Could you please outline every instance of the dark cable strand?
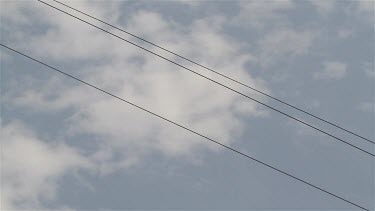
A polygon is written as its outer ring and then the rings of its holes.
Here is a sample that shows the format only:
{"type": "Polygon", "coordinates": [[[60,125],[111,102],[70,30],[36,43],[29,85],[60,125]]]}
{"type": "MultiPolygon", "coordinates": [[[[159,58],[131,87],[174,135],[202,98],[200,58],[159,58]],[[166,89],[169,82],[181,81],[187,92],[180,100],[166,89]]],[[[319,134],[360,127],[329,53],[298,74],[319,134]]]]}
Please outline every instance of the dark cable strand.
{"type": "Polygon", "coordinates": [[[375,142],[358,134],[353,132],[338,125],[322,118],[307,111],[299,108],[291,104],[270,95],[240,81],[236,79],[234,79],[224,74],[207,67],[192,60],[186,57],[176,53],[161,46],[129,32],[121,28],[115,26],[109,23],[99,19],[82,11],[79,10],[68,5],[56,0],[52,0],[55,1],[55,2],[71,9],[87,16],[102,23],[112,27],[127,34],[156,47],[176,56],[185,60],[191,63],[201,67],[212,72],[221,76],[234,82],[250,89],[261,94],[295,109],[304,113],[317,119],[333,126],[351,134],[369,142],[375,144],[375,142]]]}
{"type": "Polygon", "coordinates": [[[97,90],[108,95],[124,102],[130,105],[146,112],[152,115],[170,123],[179,127],[185,130],[195,134],[205,139],[223,147],[233,152],[252,160],[265,166],[281,173],[285,175],[301,182],[309,186],[328,194],[332,196],[366,211],[370,211],[370,210],[359,205],[344,198],[330,192],[324,189],[310,183],[291,174],[277,168],[271,165],[257,159],[226,145],[195,131],[187,127],[168,119],[153,112],[135,104],[96,86],[82,80],[74,76],[62,71],[43,62],[18,51],[12,48],[2,44],[0,45],[10,50],[23,56],[47,67],[51,70],[53,70],[73,79],[97,90]]]}

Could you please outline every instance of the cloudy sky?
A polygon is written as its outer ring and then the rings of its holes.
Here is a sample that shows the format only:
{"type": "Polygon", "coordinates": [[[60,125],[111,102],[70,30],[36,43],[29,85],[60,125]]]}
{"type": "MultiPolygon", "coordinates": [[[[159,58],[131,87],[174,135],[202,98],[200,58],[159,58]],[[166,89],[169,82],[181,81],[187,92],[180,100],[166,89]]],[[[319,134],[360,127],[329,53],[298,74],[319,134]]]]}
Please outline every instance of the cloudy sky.
{"type": "MultiPolygon", "coordinates": [[[[100,92],[1,47],[1,208],[5,210],[50,210],[54,209],[84,210],[180,209],[218,210],[296,209],[355,210],[353,206],[249,160],[100,92]]],[[[219,1],[79,1],[65,1],[65,3],[229,76],[286,101],[375,141],[374,82],[374,1],[219,1]]],[[[1,5],[1,43],[13,48],[163,116],[325,189],[369,209],[374,209],[374,160],[371,156],[283,116],[269,109],[131,45],[36,1],[12,1],[2,0],[1,5]]],[[[209,77],[314,125],[374,154],[374,145],[303,114],[150,45],[53,2],[49,3],[209,77]]]]}

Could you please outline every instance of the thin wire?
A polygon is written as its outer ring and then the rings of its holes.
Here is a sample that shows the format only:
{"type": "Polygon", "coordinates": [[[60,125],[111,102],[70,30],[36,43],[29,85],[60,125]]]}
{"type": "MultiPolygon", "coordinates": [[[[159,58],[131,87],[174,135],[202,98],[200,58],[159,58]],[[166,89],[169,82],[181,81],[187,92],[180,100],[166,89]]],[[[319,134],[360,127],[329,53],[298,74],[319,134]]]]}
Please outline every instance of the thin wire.
{"type": "Polygon", "coordinates": [[[324,189],[310,183],[304,180],[290,174],[284,171],[279,169],[248,155],[228,146],[217,141],[180,124],[168,119],[153,112],[135,104],[98,87],[82,80],[74,76],[62,71],[43,62],[18,51],[12,48],[2,44],[0,44],[2,46],[27,58],[32,60],[49,68],[64,75],[93,88],[110,96],[120,100],[126,103],[155,116],[168,122],[181,128],[197,135],[216,144],[221,146],[249,159],[268,167],[283,174],[292,178],[321,191],[337,198],[350,204],[367,211],[371,211],[370,210],[350,201],[328,191],[324,189]]]}
{"type": "Polygon", "coordinates": [[[98,21],[102,23],[112,27],[127,34],[145,42],[156,47],[174,55],[187,61],[203,68],[221,76],[234,82],[250,89],[270,98],[275,100],[288,106],[304,113],[315,118],[331,125],[342,130],[360,138],[367,141],[372,143],[375,144],[375,142],[358,134],[329,121],[315,115],[309,112],[299,108],[291,104],[272,96],[246,84],[223,74],[219,72],[198,63],[192,60],[174,52],[154,43],[147,40],[143,38],[129,32],[97,18],[84,12],[70,6],[59,1],[55,0],[53,0],[53,1],[78,12],[98,21]]]}
{"type": "Polygon", "coordinates": [[[236,93],[251,100],[260,104],[281,114],[307,126],[327,135],[352,147],[353,147],[365,153],[374,157],[375,157],[375,154],[371,153],[360,148],[336,136],[322,130],[310,124],[303,121],[284,112],[266,104],[238,91],[223,84],[205,76],[195,71],[184,66],[169,59],[158,54],[143,47],[123,38],[108,31],[95,25],[75,16],[67,12],[53,6],[43,1],[39,0],[38,1],[61,12],[66,14],[85,23],[94,27],[102,31],[111,35],[128,43],[145,51],[163,59],[180,67],[191,72],[208,80],[219,85],[236,93]]]}

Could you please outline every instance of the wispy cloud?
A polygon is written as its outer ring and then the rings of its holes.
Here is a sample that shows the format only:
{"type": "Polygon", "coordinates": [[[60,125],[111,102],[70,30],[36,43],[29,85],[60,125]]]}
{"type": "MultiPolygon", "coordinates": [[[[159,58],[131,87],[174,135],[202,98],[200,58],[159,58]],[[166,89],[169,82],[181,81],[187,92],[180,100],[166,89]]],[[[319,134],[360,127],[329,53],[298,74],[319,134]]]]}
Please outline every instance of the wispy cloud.
{"type": "Polygon", "coordinates": [[[345,63],[333,61],[331,62],[325,62],[322,69],[314,73],[314,77],[315,79],[332,80],[338,80],[344,78],[347,73],[347,66],[345,63]]]}
{"type": "Polygon", "coordinates": [[[274,65],[283,60],[287,60],[289,61],[299,56],[307,54],[313,43],[316,33],[308,31],[297,31],[290,29],[279,29],[271,33],[270,33],[261,40],[260,39],[259,45],[261,52],[259,61],[262,66],[267,66],[274,65]]]}
{"type": "Polygon", "coordinates": [[[6,125],[1,128],[2,162],[2,173],[3,181],[1,189],[2,195],[2,209],[28,209],[31,207],[41,207],[41,200],[54,200],[59,178],[68,173],[72,173],[72,171],[80,169],[90,168],[91,164],[83,155],[79,154],[76,150],[61,143],[57,143],[52,140],[43,140],[38,137],[30,130],[20,123],[13,122],[6,125]]]}

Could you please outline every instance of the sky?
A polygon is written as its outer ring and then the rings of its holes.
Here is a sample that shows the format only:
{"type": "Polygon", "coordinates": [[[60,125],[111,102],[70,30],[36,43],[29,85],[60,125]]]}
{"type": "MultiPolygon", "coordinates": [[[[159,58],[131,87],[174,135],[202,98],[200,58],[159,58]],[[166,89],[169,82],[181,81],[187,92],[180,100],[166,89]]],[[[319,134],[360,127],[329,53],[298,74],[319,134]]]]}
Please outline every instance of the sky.
{"type": "MultiPolygon", "coordinates": [[[[1,210],[337,210],[358,210],[351,205],[243,157],[187,131],[177,127],[6,49],[0,47],[1,63],[1,210]]],[[[374,1],[307,1],[128,1],[87,1],[79,0],[65,3],[235,79],[359,134],[375,141],[374,1]]],[[[211,138],[369,209],[374,209],[374,162],[373,157],[271,110],[257,103],[131,45],[36,1],[15,1],[1,0],[1,43],[17,50],[211,138]]],[[[359,138],[317,120],[175,56],[53,2],[47,2],[53,5],[208,77],[309,123],[370,152],[375,153],[374,145],[359,138]]]]}

